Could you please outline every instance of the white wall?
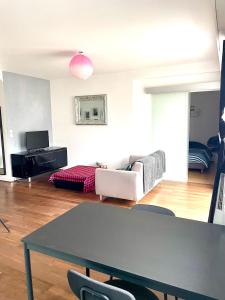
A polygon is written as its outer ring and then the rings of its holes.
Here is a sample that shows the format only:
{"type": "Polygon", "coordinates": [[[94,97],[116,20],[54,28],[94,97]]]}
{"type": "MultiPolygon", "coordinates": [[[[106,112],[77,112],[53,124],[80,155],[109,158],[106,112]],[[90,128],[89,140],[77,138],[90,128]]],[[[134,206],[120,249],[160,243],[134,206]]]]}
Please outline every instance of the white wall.
{"type": "Polygon", "coordinates": [[[199,92],[190,94],[190,99],[191,105],[194,105],[199,111],[199,116],[195,117],[190,117],[190,140],[195,141],[202,142],[200,143],[206,144],[208,139],[212,136],[216,136],[218,132],[219,118],[219,105],[220,101],[219,96],[219,91],[212,91],[210,92],[199,92]]]}
{"type": "Polygon", "coordinates": [[[133,84],[133,126],[132,145],[133,153],[143,155],[150,154],[151,150],[151,101],[149,96],[144,92],[144,88],[140,81],[134,79],[133,84]]]}
{"type": "Polygon", "coordinates": [[[177,181],[182,181],[186,182],[188,178],[188,146],[189,124],[189,97],[188,93],[170,93],[166,94],[151,95],[152,107],[152,150],[156,150],[160,149],[166,152],[166,170],[165,179],[177,181]]]}
{"type": "MultiPolygon", "coordinates": [[[[93,164],[97,161],[103,162],[112,167],[116,167],[127,161],[129,154],[147,154],[157,148],[161,148],[161,143],[154,148],[151,142],[151,97],[143,92],[143,88],[179,84],[188,84],[192,85],[207,82],[215,82],[219,80],[219,75],[214,69],[210,69],[207,64],[197,64],[189,65],[169,66],[162,68],[153,68],[140,71],[132,71],[94,75],[86,81],[78,80],[74,78],[69,78],[54,80],[51,81],[51,99],[53,130],[53,145],[68,146],[68,158],[69,166],[80,164],[93,164]],[[75,125],[75,110],[73,97],[79,95],[101,94],[104,93],[108,95],[108,126],[87,126],[75,125]]],[[[167,178],[172,180],[187,181],[187,133],[189,125],[185,123],[189,120],[187,93],[179,93],[181,100],[177,99],[173,106],[171,98],[168,102],[168,110],[173,109],[173,115],[177,108],[180,110],[180,114],[176,114],[177,121],[182,119],[182,125],[179,132],[174,133],[174,138],[181,137],[182,141],[174,152],[170,148],[167,156],[172,154],[172,162],[168,161],[169,167],[167,174],[167,178]],[[178,171],[173,171],[175,155],[177,161],[177,152],[179,157],[178,171]]],[[[171,129],[176,128],[175,124],[171,124],[171,129]]],[[[167,147],[170,142],[167,135],[167,147]]]]}
{"type": "Polygon", "coordinates": [[[112,73],[108,74],[96,75],[86,81],[78,80],[74,78],[55,80],[51,80],[51,86],[53,133],[53,139],[54,145],[59,145],[68,147],[68,160],[69,166],[80,164],[93,164],[97,161],[103,162],[112,167],[117,167],[126,162],[130,154],[135,153],[141,153],[145,150],[150,147],[149,110],[145,108],[149,105],[149,100],[143,92],[143,88],[136,81],[134,84],[132,78],[125,73],[112,73]],[[107,94],[108,118],[108,125],[99,125],[95,126],[91,125],[75,125],[75,110],[73,97],[79,95],[90,95],[92,94],[107,94]],[[138,126],[141,127],[141,136],[136,136],[138,126]]]}

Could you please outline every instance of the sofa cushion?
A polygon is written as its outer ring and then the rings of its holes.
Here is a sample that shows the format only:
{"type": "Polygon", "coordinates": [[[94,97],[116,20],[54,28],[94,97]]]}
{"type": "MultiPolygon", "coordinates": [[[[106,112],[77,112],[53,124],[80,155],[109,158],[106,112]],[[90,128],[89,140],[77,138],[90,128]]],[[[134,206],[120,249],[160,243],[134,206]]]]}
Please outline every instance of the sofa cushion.
{"type": "Polygon", "coordinates": [[[117,169],[120,170],[131,171],[132,169],[132,165],[133,164],[130,163],[126,164],[120,168],[117,169]]]}

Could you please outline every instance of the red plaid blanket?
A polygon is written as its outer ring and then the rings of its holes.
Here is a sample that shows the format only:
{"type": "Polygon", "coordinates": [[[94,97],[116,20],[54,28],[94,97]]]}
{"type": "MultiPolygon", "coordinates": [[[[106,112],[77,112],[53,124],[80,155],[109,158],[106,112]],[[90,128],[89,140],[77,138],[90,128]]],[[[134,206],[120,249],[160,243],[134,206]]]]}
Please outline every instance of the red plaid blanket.
{"type": "Polygon", "coordinates": [[[84,192],[88,192],[96,190],[95,189],[95,173],[96,167],[90,166],[85,166],[79,165],[74,167],[59,171],[55,173],[50,176],[49,181],[54,182],[54,180],[60,180],[74,182],[80,182],[84,183],[84,192]]]}

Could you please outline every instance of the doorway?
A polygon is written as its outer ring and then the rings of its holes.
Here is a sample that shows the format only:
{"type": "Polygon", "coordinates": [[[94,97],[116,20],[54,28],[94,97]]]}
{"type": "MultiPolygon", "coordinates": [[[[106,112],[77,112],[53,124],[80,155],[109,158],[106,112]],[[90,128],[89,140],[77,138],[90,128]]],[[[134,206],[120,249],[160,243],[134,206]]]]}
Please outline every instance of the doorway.
{"type": "Polygon", "coordinates": [[[188,165],[188,182],[213,185],[216,172],[216,167],[217,163],[219,140],[218,141],[219,105],[220,98],[219,91],[204,91],[202,92],[191,92],[189,95],[190,103],[189,142],[188,165]]]}

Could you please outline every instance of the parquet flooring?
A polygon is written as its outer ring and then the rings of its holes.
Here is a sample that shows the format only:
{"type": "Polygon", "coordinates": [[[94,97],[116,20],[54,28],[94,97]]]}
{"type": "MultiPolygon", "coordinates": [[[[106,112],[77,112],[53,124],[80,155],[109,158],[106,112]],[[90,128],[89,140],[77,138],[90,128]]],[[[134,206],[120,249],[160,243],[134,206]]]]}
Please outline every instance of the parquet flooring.
{"type": "MultiPolygon", "coordinates": [[[[6,233],[2,227],[0,227],[0,300],[26,300],[26,291],[24,271],[23,246],[21,240],[24,236],[50,221],[80,203],[86,201],[99,201],[97,196],[93,193],[84,194],[84,193],[60,189],[57,189],[48,182],[45,176],[34,180],[31,184],[24,182],[6,183],[8,182],[0,182],[0,216],[5,220],[11,231],[10,233],[6,233]]],[[[142,199],[141,203],[160,205],[173,210],[178,217],[189,218],[203,221],[207,221],[212,190],[212,185],[189,183],[180,183],[163,181],[152,191],[142,199]]],[[[31,253],[35,300],[70,300],[75,299],[68,287],[66,276],[67,270],[72,267],[84,273],[84,269],[77,266],[72,266],[59,260],[35,253],[31,253]]],[[[131,201],[126,201],[119,199],[104,199],[104,203],[109,204],[117,205],[129,208],[136,204],[131,201]]],[[[107,276],[92,271],[92,276],[97,279],[102,281],[108,279],[107,276]]],[[[163,299],[161,295],[159,299],[163,299]]]]}

